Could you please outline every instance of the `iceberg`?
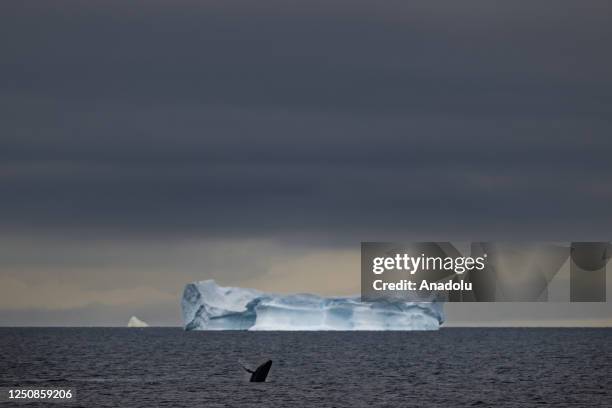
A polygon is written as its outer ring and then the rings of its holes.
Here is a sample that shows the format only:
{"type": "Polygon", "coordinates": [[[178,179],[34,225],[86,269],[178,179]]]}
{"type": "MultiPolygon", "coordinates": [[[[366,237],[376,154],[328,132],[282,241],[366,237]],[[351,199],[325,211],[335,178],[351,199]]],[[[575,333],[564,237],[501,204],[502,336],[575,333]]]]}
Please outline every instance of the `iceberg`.
{"type": "Polygon", "coordinates": [[[148,327],[149,325],[145,322],[141,320],[135,316],[132,316],[129,320],[127,326],[129,328],[135,328],[148,327]]]}
{"type": "Polygon", "coordinates": [[[427,302],[415,302],[403,300],[383,300],[372,302],[362,302],[358,296],[329,298],[308,294],[279,295],[266,293],[253,289],[219,286],[213,279],[186,284],[181,302],[183,323],[185,330],[268,330],[273,331],[366,330],[437,330],[444,320],[442,303],[437,301],[427,302]]]}

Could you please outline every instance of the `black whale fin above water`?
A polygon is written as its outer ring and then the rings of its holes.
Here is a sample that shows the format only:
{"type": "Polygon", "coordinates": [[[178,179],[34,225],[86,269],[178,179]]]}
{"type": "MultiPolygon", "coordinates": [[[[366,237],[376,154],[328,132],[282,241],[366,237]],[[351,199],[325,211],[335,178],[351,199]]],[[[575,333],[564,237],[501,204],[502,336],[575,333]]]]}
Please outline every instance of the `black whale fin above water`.
{"type": "Polygon", "coordinates": [[[268,360],[262,364],[256,369],[254,371],[244,367],[243,368],[250,373],[251,373],[250,382],[265,382],[267,376],[270,370],[272,364],[272,360],[268,360]]]}

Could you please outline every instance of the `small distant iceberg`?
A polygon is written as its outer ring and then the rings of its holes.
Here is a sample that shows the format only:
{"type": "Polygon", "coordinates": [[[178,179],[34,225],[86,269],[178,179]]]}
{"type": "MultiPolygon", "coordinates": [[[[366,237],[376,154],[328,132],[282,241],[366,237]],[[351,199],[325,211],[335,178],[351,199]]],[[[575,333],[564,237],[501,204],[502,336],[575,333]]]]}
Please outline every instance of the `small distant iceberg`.
{"type": "Polygon", "coordinates": [[[310,294],[279,295],[266,293],[251,289],[232,287],[220,287],[213,279],[187,284],[184,290],[181,306],[185,330],[270,330],[274,331],[369,330],[438,330],[444,319],[443,304],[435,301],[425,302],[399,300],[389,301],[363,302],[359,297],[347,297],[327,298],[310,294]]]}
{"type": "Polygon", "coordinates": [[[129,328],[138,328],[149,327],[149,325],[145,322],[141,320],[137,317],[136,316],[132,316],[129,320],[127,326],[129,328]]]}

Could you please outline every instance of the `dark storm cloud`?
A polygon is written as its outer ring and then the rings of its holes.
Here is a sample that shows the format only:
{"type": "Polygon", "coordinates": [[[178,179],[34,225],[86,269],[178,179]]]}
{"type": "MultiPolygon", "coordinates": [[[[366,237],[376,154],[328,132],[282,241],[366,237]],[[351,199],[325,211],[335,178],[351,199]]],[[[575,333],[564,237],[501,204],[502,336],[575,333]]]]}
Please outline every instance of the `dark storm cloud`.
{"type": "Polygon", "coordinates": [[[187,2],[164,5],[153,2],[57,2],[52,5],[3,2],[1,12],[0,226],[8,230],[102,228],[128,232],[263,235],[281,233],[353,234],[353,241],[403,232],[437,233],[465,231],[469,234],[507,234],[518,224],[548,238],[575,239],[578,234],[602,237],[612,225],[608,203],[612,197],[611,120],[612,71],[610,9],[606,3],[540,2],[536,5],[491,6],[489,2],[418,4],[360,2],[264,3],[187,2]]]}
{"type": "Polygon", "coordinates": [[[283,8],[271,14],[263,1],[261,11],[241,2],[230,6],[212,3],[157,6],[145,2],[77,4],[77,2],[13,11],[14,5],[5,5],[3,66],[10,81],[6,89],[80,100],[121,100],[136,103],[186,103],[341,111],[364,111],[369,113],[414,112],[490,115],[576,115],[605,116],[609,107],[606,101],[610,86],[611,58],[604,48],[611,35],[605,16],[610,7],[576,6],[554,2],[547,7],[491,9],[480,3],[466,3],[466,11],[447,4],[458,16],[450,17],[443,4],[431,7],[397,5],[377,10],[378,5],[338,2],[292,11],[283,8]]]}

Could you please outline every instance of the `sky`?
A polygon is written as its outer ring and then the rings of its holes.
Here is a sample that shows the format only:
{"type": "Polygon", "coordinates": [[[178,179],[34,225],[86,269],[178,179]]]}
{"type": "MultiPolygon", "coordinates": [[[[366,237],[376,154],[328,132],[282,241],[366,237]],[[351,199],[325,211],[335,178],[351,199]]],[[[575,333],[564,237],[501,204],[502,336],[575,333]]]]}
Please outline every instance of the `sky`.
{"type": "MultiPolygon", "coordinates": [[[[610,240],[612,228],[612,52],[612,7],[608,1],[466,2],[340,1],[86,1],[23,2],[11,0],[0,2],[0,325],[125,325],[132,314],[156,325],[180,325],[180,293],[187,282],[213,278],[223,285],[255,287],[264,290],[344,295],[359,292],[359,250],[361,241],[551,240],[555,241],[610,240]]],[[[612,307],[608,304],[456,305],[447,308],[449,324],[587,324],[610,321],[612,307]]]]}

